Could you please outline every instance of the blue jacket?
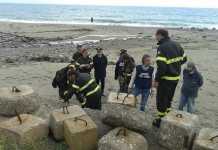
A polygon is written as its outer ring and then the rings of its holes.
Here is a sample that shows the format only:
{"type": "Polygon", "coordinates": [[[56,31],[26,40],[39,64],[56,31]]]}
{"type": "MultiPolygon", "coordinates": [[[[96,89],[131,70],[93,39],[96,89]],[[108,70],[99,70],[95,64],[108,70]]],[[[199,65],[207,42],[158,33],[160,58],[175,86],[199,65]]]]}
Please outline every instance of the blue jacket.
{"type": "Polygon", "coordinates": [[[183,95],[191,97],[197,97],[198,95],[199,88],[203,85],[203,79],[202,75],[196,70],[192,75],[186,68],[183,72],[183,83],[181,91],[183,95]]]}
{"type": "Polygon", "coordinates": [[[143,89],[151,89],[152,83],[152,81],[154,69],[152,66],[149,66],[149,67],[145,69],[142,65],[138,65],[137,67],[136,65],[136,74],[134,83],[136,88],[143,89]]]}

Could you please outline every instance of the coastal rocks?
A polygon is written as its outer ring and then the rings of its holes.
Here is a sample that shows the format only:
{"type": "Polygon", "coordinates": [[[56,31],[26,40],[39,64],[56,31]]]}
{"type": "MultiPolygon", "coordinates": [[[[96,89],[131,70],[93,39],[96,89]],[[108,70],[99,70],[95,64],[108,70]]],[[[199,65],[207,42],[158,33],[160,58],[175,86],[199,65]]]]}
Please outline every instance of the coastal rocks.
{"type": "Polygon", "coordinates": [[[67,144],[69,145],[70,149],[71,150],[96,150],[97,146],[97,127],[95,123],[93,122],[89,116],[85,115],[86,116],[77,117],[73,119],[69,119],[64,121],[64,136],[67,144]]]}
{"type": "Polygon", "coordinates": [[[102,138],[99,142],[98,145],[98,150],[148,150],[148,144],[145,138],[141,135],[132,131],[128,130],[124,128],[116,128],[103,137],[102,138]]]}
{"type": "Polygon", "coordinates": [[[68,63],[70,62],[70,58],[67,56],[61,55],[57,55],[53,56],[52,54],[52,56],[45,54],[40,54],[35,56],[31,56],[27,59],[30,61],[43,62],[43,61],[52,62],[62,63],[64,62],[68,63]]]}
{"type": "Polygon", "coordinates": [[[63,109],[54,110],[51,114],[50,117],[50,124],[51,130],[55,139],[59,141],[59,140],[63,140],[64,138],[64,121],[68,119],[74,119],[75,117],[79,117],[87,114],[83,111],[83,109],[78,106],[74,105],[76,106],[71,106],[68,108],[68,112],[63,112],[64,107],[63,109]]]}
{"type": "Polygon", "coordinates": [[[136,131],[143,134],[147,134],[151,131],[152,127],[152,119],[153,121],[151,114],[142,112],[138,110],[135,108],[123,105],[118,104],[114,104],[110,103],[112,104],[107,104],[103,105],[103,122],[113,127],[118,127],[122,126],[134,131],[136,131]]]}
{"type": "Polygon", "coordinates": [[[199,134],[195,141],[193,150],[218,150],[218,130],[214,129],[206,128],[202,128],[204,129],[201,129],[199,134]]]}
{"type": "Polygon", "coordinates": [[[36,141],[48,136],[49,130],[48,125],[46,121],[42,119],[31,115],[23,114],[24,115],[20,115],[18,118],[16,117],[13,118],[8,120],[1,123],[0,124],[0,130],[1,136],[5,137],[10,140],[10,143],[25,144],[30,144],[36,141]]]}
{"type": "Polygon", "coordinates": [[[103,123],[102,118],[102,112],[98,110],[88,109],[90,108],[85,108],[84,110],[95,123],[97,126],[98,139],[99,138],[100,138],[108,133],[108,132],[113,128],[103,123]]]}
{"type": "Polygon", "coordinates": [[[160,145],[169,149],[172,150],[176,149],[177,150],[183,150],[187,149],[191,147],[194,139],[194,135],[197,133],[197,129],[199,124],[199,120],[198,116],[184,112],[176,111],[171,111],[167,116],[162,119],[160,130],[159,129],[158,141],[160,145]]]}
{"type": "Polygon", "coordinates": [[[0,88],[0,115],[7,116],[14,116],[18,113],[22,114],[23,113],[32,113],[36,111],[40,107],[39,102],[39,97],[34,91],[32,88],[26,85],[20,85],[22,86],[13,87],[9,88],[9,87],[4,88],[0,88]]]}

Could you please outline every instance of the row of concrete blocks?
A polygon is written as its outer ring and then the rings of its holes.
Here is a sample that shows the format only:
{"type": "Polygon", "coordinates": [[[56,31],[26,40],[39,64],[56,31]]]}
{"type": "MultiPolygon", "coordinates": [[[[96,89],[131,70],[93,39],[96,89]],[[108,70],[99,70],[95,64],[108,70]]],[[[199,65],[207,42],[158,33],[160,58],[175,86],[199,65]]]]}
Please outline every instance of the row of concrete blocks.
{"type": "MultiPolygon", "coordinates": [[[[48,136],[49,128],[50,127],[55,139],[58,140],[65,140],[71,150],[96,150],[97,146],[97,126],[87,114],[78,106],[73,106],[68,108],[69,114],[63,113],[62,109],[53,111],[51,114],[49,123],[42,119],[31,115],[21,115],[20,118],[13,118],[1,123],[0,126],[0,131],[1,135],[12,138],[18,143],[32,143],[35,141],[48,136]]],[[[217,137],[218,131],[214,129],[203,129],[198,133],[197,128],[199,124],[198,118],[197,116],[182,112],[173,111],[164,118],[160,129],[158,132],[158,138],[157,143],[171,150],[187,150],[191,149],[196,150],[218,150],[218,146],[217,137]]],[[[104,136],[99,142],[98,150],[105,150],[109,149],[114,150],[148,150],[148,145],[146,139],[139,134],[135,132],[121,128],[116,128],[104,136]],[[120,131],[124,133],[120,137],[120,131]]],[[[119,124],[127,128],[132,129],[131,124],[136,127],[138,126],[139,122],[134,122],[135,117],[141,116],[141,113],[134,108],[128,107],[122,99],[118,103],[116,98],[116,104],[112,105],[107,105],[103,111],[108,115],[111,117],[118,115],[119,117],[114,119],[115,120],[119,119],[125,123],[123,124],[119,124]],[[124,117],[129,119],[126,124],[124,117]],[[121,117],[118,113],[122,114],[121,117]]],[[[153,131],[152,128],[143,125],[143,129],[153,131]]],[[[110,96],[108,102],[115,103],[110,100],[115,99],[110,96]]],[[[125,100],[126,102],[131,101],[131,96],[125,100]]],[[[140,122],[146,122],[144,118],[140,118],[140,122]]]]}
{"type": "Polygon", "coordinates": [[[163,118],[160,129],[154,129],[151,124],[153,119],[149,116],[149,112],[145,115],[141,112],[137,111],[134,107],[136,106],[136,101],[133,95],[119,94],[118,97],[116,93],[110,93],[108,101],[110,104],[104,107],[103,112],[104,110],[104,116],[103,120],[110,125],[114,126],[118,126],[122,125],[126,127],[137,131],[143,129],[145,137],[152,138],[153,135],[156,143],[170,150],[218,150],[218,129],[202,128],[204,129],[199,130],[199,123],[200,125],[199,119],[197,115],[193,115],[188,113],[174,110],[170,112],[167,116],[163,118]],[[120,121],[113,122],[113,120],[118,120],[120,121]],[[140,123],[145,122],[147,123],[140,123]]]}

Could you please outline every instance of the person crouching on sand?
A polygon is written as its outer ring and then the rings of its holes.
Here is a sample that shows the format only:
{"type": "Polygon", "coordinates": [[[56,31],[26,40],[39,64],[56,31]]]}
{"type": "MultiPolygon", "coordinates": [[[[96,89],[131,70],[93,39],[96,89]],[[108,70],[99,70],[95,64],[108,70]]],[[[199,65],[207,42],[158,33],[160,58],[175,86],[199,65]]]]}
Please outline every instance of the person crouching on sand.
{"type": "Polygon", "coordinates": [[[134,96],[136,97],[140,95],[141,95],[141,100],[140,109],[141,111],[145,111],[145,107],[147,104],[148,99],[150,94],[151,94],[152,83],[153,77],[154,67],[151,66],[151,57],[148,55],[144,55],[142,59],[142,64],[137,66],[136,67],[133,73],[133,75],[131,79],[131,81],[129,85],[129,91],[133,91],[134,96]]]}
{"type": "Polygon", "coordinates": [[[183,74],[183,83],[181,91],[181,97],[180,101],[179,110],[183,110],[184,107],[187,106],[187,112],[192,113],[194,113],[195,100],[198,96],[198,93],[199,89],[203,84],[203,78],[202,76],[197,69],[194,63],[192,62],[188,62],[187,67],[184,69],[183,74]]]}

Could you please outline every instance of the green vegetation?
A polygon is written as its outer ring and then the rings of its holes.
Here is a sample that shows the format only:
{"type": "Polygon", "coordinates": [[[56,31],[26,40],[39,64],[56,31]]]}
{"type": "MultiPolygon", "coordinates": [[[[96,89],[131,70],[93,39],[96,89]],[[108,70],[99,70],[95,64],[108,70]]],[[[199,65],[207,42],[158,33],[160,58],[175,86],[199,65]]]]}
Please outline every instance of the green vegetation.
{"type": "Polygon", "coordinates": [[[50,139],[46,138],[43,139],[35,143],[19,145],[15,142],[12,140],[8,138],[4,137],[0,137],[0,150],[67,150],[68,148],[65,143],[57,143],[50,139]]]}

